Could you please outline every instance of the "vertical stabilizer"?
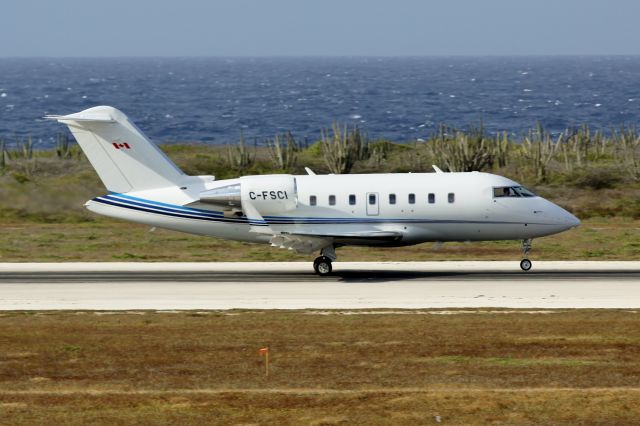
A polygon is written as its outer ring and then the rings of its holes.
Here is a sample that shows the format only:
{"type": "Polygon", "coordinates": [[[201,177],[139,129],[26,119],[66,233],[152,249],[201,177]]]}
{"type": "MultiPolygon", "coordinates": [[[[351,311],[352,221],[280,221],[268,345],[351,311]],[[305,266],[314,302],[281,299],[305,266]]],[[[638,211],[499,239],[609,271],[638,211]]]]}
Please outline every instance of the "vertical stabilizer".
{"type": "Polygon", "coordinates": [[[98,106],[77,113],[63,116],[46,116],[67,125],[107,189],[109,191],[121,193],[182,185],[188,177],[119,110],[108,106],[98,106]]]}

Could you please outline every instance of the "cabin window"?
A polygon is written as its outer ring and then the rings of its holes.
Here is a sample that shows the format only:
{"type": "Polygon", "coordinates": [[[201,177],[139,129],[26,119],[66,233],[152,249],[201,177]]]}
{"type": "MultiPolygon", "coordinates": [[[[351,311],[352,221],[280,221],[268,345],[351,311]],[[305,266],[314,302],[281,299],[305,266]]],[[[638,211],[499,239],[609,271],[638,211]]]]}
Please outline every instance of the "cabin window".
{"type": "Polygon", "coordinates": [[[328,198],[329,204],[329,205],[334,206],[336,203],[336,196],[334,195],[329,195],[329,200],[328,198]]]}
{"type": "Polygon", "coordinates": [[[408,195],[408,203],[411,204],[415,204],[415,194],[411,193],[409,194],[408,195]]]}
{"type": "Polygon", "coordinates": [[[450,203],[454,203],[455,201],[455,194],[453,193],[449,193],[448,196],[448,202],[450,203]]]}
{"type": "Polygon", "coordinates": [[[376,203],[376,195],[374,194],[369,194],[368,199],[368,203],[371,205],[375,205],[376,203]]]}
{"type": "Polygon", "coordinates": [[[435,194],[433,193],[429,193],[428,196],[428,203],[430,204],[434,204],[435,202],[435,194]]]}
{"type": "Polygon", "coordinates": [[[352,194],[350,194],[349,197],[349,205],[355,205],[356,203],[356,195],[352,194]]]}
{"type": "Polygon", "coordinates": [[[396,194],[389,194],[389,204],[394,205],[396,204],[396,194]]]}
{"type": "Polygon", "coordinates": [[[309,204],[312,206],[316,206],[317,202],[317,199],[315,195],[311,195],[310,197],[309,204]]]}

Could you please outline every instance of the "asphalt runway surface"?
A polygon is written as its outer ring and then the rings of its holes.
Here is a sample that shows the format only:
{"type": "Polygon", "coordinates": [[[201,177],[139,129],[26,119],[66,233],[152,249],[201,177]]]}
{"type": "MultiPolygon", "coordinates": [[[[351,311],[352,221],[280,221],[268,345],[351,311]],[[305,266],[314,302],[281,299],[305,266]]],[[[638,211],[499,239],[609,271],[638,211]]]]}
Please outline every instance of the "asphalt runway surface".
{"type": "Polygon", "coordinates": [[[392,308],[396,309],[489,307],[510,308],[640,308],[640,262],[535,262],[530,272],[519,271],[518,262],[444,262],[334,263],[334,275],[322,277],[313,274],[310,261],[283,263],[111,263],[55,264],[0,264],[0,310],[31,310],[84,309],[95,310],[276,309],[359,309],[392,308]]]}

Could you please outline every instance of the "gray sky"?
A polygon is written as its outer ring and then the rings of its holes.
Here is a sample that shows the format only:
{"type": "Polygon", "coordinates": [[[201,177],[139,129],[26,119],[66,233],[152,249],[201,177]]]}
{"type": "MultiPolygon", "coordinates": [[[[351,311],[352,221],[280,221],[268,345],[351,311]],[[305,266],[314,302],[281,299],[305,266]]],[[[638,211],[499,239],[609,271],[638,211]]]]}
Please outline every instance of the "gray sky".
{"type": "Polygon", "coordinates": [[[319,1],[295,0],[181,0],[177,1],[145,0],[7,0],[0,7],[0,57],[15,56],[259,56],[346,55],[379,56],[410,55],[481,55],[640,54],[640,0],[439,0],[323,0],[319,1]]]}

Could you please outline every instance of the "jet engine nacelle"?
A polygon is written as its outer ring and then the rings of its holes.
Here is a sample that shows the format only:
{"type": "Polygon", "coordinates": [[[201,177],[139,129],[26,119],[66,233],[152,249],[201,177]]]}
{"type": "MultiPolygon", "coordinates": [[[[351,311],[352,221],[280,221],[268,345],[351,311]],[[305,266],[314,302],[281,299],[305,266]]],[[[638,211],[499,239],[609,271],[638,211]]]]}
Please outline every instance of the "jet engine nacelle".
{"type": "Polygon", "coordinates": [[[291,175],[262,175],[260,176],[246,176],[240,178],[241,198],[243,207],[250,204],[262,215],[276,214],[293,210],[297,207],[297,196],[296,179],[291,175]]]}

